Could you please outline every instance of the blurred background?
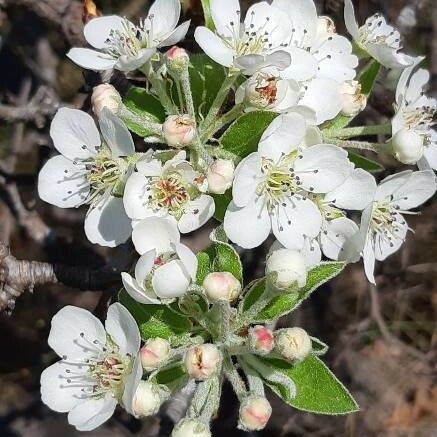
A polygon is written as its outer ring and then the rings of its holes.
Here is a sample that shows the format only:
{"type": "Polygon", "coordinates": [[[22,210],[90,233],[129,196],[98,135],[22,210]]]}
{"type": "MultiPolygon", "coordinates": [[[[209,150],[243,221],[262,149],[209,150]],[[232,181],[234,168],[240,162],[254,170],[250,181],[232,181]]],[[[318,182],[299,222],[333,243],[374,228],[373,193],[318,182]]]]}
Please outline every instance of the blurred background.
{"type": "MultiPolygon", "coordinates": [[[[0,0],[0,243],[0,286],[4,288],[11,260],[4,248],[10,247],[11,254],[18,259],[42,261],[52,264],[66,275],[71,288],[56,284],[27,289],[18,299],[10,315],[0,314],[0,437],[69,437],[81,434],[68,425],[66,415],[52,412],[40,402],[39,377],[42,370],[57,358],[46,344],[51,318],[63,305],[72,304],[89,309],[101,316],[117,287],[117,271],[129,265],[133,256],[129,244],[109,251],[87,243],[83,230],[84,209],[62,210],[43,203],[38,197],[36,187],[38,170],[54,150],[48,133],[51,118],[60,105],[69,105],[89,111],[89,91],[103,79],[98,74],[82,71],[64,57],[70,46],[83,46],[83,22],[99,13],[115,13],[135,19],[144,14],[149,2],[142,0],[83,0],[0,0]],[[92,276],[97,272],[108,271],[103,285],[92,276]]],[[[341,276],[319,290],[294,313],[280,322],[281,326],[299,325],[331,346],[325,360],[359,402],[362,411],[347,417],[316,416],[291,409],[269,392],[274,413],[266,430],[250,436],[290,437],[295,436],[437,436],[437,332],[436,328],[437,298],[437,202],[432,200],[423,207],[421,215],[411,216],[408,221],[414,230],[401,250],[377,267],[377,287],[369,287],[360,264],[349,266],[341,276]]],[[[437,7],[435,0],[355,0],[360,24],[371,13],[381,10],[402,32],[406,53],[428,56],[425,62],[432,76],[430,93],[435,95],[437,82],[437,7]]],[[[110,421],[97,430],[86,434],[92,436],[136,436],[153,437],[169,435],[170,424],[165,414],[141,422],[127,416],[120,409],[110,421]]],[[[213,426],[213,436],[237,436],[245,434],[235,430],[237,418],[236,401],[228,386],[224,392],[220,414],[213,426]]],[[[377,123],[392,114],[393,92],[377,84],[368,109],[361,117],[363,123],[377,123]]],[[[242,252],[247,280],[263,274],[266,246],[250,252],[242,252]]],[[[339,32],[344,33],[342,0],[318,0],[319,13],[334,17],[339,32]]],[[[202,22],[200,0],[182,0],[184,13],[196,26],[202,22]]],[[[208,234],[215,224],[211,224],[186,241],[193,249],[198,250],[208,245],[208,234]]],[[[378,179],[396,170],[396,162],[383,157],[387,172],[379,174],[378,179]]],[[[198,51],[193,39],[193,27],[183,45],[191,51],[198,51]]],[[[111,80],[121,88],[126,86],[126,79],[116,76],[111,80]]],[[[380,82],[390,85],[390,77],[382,77],[380,82]]],[[[255,1],[242,0],[245,8],[255,1]]]]}

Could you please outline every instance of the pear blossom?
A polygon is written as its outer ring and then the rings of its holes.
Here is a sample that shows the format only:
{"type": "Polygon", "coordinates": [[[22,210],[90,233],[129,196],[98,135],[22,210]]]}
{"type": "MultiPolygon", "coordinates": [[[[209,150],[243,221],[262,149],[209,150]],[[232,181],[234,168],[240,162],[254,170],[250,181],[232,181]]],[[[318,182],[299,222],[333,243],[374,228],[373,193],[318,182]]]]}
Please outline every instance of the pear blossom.
{"type": "Polygon", "coordinates": [[[190,21],[185,22],[179,26],[177,26],[180,17],[181,7],[179,0],[156,0],[150,7],[148,15],[136,25],[127,19],[114,15],[95,18],[88,22],[84,28],[84,35],[86,40],[95,49],[83,48],[72,48],[67,55],[71,60],[83,68],[100,71],[104,70],[117,69],[124,72],[129,72],[142,67],[156,52],[158,48],[174,45],[184,38],[188,30],[190,21]]]}
{"type": "Polygon", "coordinates": [[[84,222],[86,236],[92,243],[113,247],[126,241],[131,235],[131,223],[124,210],[122,196],[124,184],[137,157],[131,135],[121,121],[105,107],[99,113],[99,121],[102,138],[91,116],[80,110],[61,108],[56,114],[51,125],[50,132],[55,148],[62,154],[50,158],[40,171],[38,181],[38,192],[41,199],[53,205],[63,208],[78,207],[82,205],[91,205],[84,222]]]}
{"type": "Polygon", "coordinates": [[[114,303],[108,310],[105,326],[87,310],[71,306],[64,307],[53,317],[48,342],[51,347],[62,359],[44,370],[41,376],[41,391],[42,401],[54,411],[68,413],[68,422],[82,432],[93,430],[111,417],[117,405],[121,404],[128,412],[132,413],[134,396],[142,376],[142,369],[138,354],[140,343],[140,335],[136,322],[127,310],[119,303],[114,303]]]}
{"type": "Polygon", "coordinates": [[[239,412],[239,428],[247,431],[262,430],[266,425],[269,420],[272,413],[272,408],[267,399],[263,396],[254,395],[252,394],[242,401],[239,412]]]}
{"type": "Polygon", "coordinates": [[[355,17],[353,4],[351,0],[345,0],[344,19],[348,31],[360,49],[367,53],[386,68],[391,69],[403,69],[413,63],[413,58],[398,51],[402,48],[400,34],[397,30],[387,23],[385,17],[378,13],[368,17],[364,25],[359,27],[355,17]]]}
{"type": "Polygon", "coordinates": [[[214,32],[203,26],[195,28],[195,40],[207,55],[221,65],[242,71],[245,74],[250,75],[263,67],[273,65],[281,69],[287,67],[290,63],[290,55],[281,48],[291,31],[291,24],[286,14],[271,6],[265,1],[252,5],[247,12],[244,21],[241,23],[241,8],[238,0],[211,0],[210,5],[211,15],[215,25],[216,31],[214,32]]]}
{"type": "Polygon", "coordinates": [[[344,150],[330,144],[319,144],[306,148],[302,147],[307,131],[305,120],[299,113],[280,114],[265,131],[259,143],[258,150],[245,158],[237,167],[233,186],[233,199],[226,212],[224,220],[224,230],[231,241],[245,248],[252,248],[261,244],[272,231],[281,244],[288,248],[302,247],[306,237],[313,238],[319,234],[322,221],[322,217],[316,204],[311,200],[310,193],[326,193],[341,185],[348,177],[353,168],[344,150]]]}
{"type": "Polygon", "coordinates": [[[148,217],[138,223],[132,231],[132,240],[137,252],[141,255],[135,267],[135,278],[123,271],[122,278],[123,284],[128,294],[137,301],[144,304],[153,304],[168,303],[185,293],[196,276],[197,268],[197,258],[191,250],[180,242],[180,235],[175,221],[168,218],[148,217]]]}
{"type": "Polygon", "coordinates": [[[403,214],[413,214],[410,210],[419,206],[433,196],[437,188],[436,178],[433,172],[429,170],[412,172],[408,170],[388,177],[378,185],[373,202],[363,211],[360,230],[363,255],[365,273],[370,282],[375,283],[374,272],[375,260],[382,261],[399,249],[404,241],[409,228],[403,214]]]}
{"type": "Polygon", "coordinates": [[[215,206],[213,198],[203,193],[207,190],[207,184],[205,176],[195,171],[189,162],[185,161],[186,155],[185,151],[181,151],[173,158],[163,164],[157,158],[149,154],[137,162],[136,167],[138,172],[132,173],[126,183],[123,200],[127,215],[132,219],[137,221],[150,216],[169,217],[177,221],[180,233],[188,233],[197,229],[207,222],[214,215],[215,206]]]}

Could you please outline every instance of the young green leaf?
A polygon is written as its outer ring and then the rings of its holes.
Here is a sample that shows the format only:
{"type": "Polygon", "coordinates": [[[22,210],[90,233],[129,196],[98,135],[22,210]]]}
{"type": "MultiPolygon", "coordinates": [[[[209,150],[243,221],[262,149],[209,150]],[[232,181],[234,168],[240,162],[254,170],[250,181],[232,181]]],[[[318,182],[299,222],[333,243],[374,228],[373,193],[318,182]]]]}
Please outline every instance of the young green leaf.
{"type": "Polygon", "coordinates": [[[223,222],[226,211],[227,208],[232,199],[232,193],[230,189],[223,194],[222,195],[214,194],[212,197],[214,198],[215,204],[215,210],[214,217],[217,221],[222,222],[223,222]]]}
{"type": "Polygon", "coordinates": [[[334,415],[347,414],[358,411],[359,407],[349,392],[323,362],[316,356],[311,355],[298,364],[291,364],[283,360],[277,359],[259,358],[259,360],[273,369],[282,373],[293,381],[296,386],[296,396],[291,398],[281,385],[272,383],[267,381],[267,385],[288,404],[297,409],[318,414],[334,415]]]}
{"type": "Polygon", "coordinates": [[[198,266],[197,271],[196,282],[198,285],[202,285],[205,278],[211,271],[211,261],[209,255],[205,252],[198,252],[196,256],[198,261],[198,266]]]}
{"type": "Polygon", "coordinates": [[[210,0],[201,0],[205,21],[205,26],[209,29],[213,31],[215,30],[215,27],[214,22],[212,19],[210,8],[210,0]]]}
{"type": "Polygon", "coordinates": [[[324,355],[328,350],[329,347],[325,343],[314,337],[309,337],[311,338],[312,346],[312,351],[311,353],[318,356],[320,355],[324,355]]]}
{"type": "Polygon", "coordinates": [[[239,313],[246,311],[255,304],[264,292],[266,285],[266,278],[261,278],[253,281],[247,286],[245,294],[243,299],[240,303],[239,308],[239,313]]]}
{"type": "Polygon", "coordinates": [[[383,166],[377,162],[367,158],[363,156],[352,152],[348,152],[348,156],[350,161],[358,168],[361,168],[371,173],[375,173],[380,172],[384,170],[383,166]]]}

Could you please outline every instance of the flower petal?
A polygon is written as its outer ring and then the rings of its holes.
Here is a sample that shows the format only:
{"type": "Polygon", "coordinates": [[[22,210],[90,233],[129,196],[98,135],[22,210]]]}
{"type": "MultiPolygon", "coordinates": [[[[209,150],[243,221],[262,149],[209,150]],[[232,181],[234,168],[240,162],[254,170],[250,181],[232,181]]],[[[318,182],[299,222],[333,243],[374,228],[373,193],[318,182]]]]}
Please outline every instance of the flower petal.
{"type": "Polygon", "coordinates": [[[354,40],[357,40],[359,36],[359,27],[355,17],[355,14],[353,4],[351,0],[345,0],[344,11],[344,18],[347,30],[354,40]]]}
{"type": "Polygon", "coordinates": [[[114,68],[117,62],[117,60],[106,54],[91,49],[85,48],[71,48],[66,56],[76,64],[83,68],[98,71],[102,71],[109,70],[114,68]]]}
{"type": "Polygon", "coordinates": [[[156,52],[156,48],[152,47],[153,48],[144,48],[139,50],[137,54],[133,56],[131,55],[123,55],[118,58],[115,68],[126,73],[133,71],[143,66],[156,52]]]}
{"type": "Polygon", "coordinates": [[[126,291],[130,296],[134,300],[142,304],[159,304],[161,303],[159,299],[157,299],[155,294],[149,292],[141,287],[135,279],[126,272],[122,272],[121,274],[123,285],[126,291]]]}
{"type": "Polygon", "coordinates": [[[188,20],[183,23],[175,28],[172,32],[168,34],[165,38],[158,46],[159,48],[163,47],[172,46],[177,44],[182,40],[184,39],[189,29],[190,24],[192,20],[188,20]]]}
{"type": "Polygon", "coordinates": [[[218,34],[224,37],[233,38],[240,33],[240,5],[238,0],[211,0],[210,5],[210,11],[218,34]]]}
{"type": "Polygon", "coordinates": [[[316,58],[311,54],[305,50],[301,48],[295,47],[291,47],[286,49],[290,54],[291,58],[291,62],[289,66],[280,72],[280,77],[286,79],[293,79],[300,82],[312,79],[316,75],[317,71],[318,63],[316,58]]]}
{"type": "Polygon", "coordinates": [[[375,258],[374,240],[369,236],[366,240],[363,251],[363,260],[365,272],[367,278],[372,284],[376,284],[374,276],[375,258]]]}
{"type": "Polygon", "coordinates": [[[186,246],[182,244],[178,244],[176,247],[176,252],[178,256],[181,261],[187,275],[193,280],[196,278],[198,263],[196,255],[186,246]]]}
{"type": "Polygon", "coordinates": [[[199,228],[205,224],[214,214],[215,210],[215,205],[214,201],[212,197],[207,195],[201,195],[194,200],[190,201],[186,206],[182,215],[178,222],[178,228],[181,233],[188,233],[193,231],[199,228]]]}
{"type": "Polygon", "coordinates": [[[190,278],[185,271],[183,264],[180,260],[173,260],[157,268],[152,279],[152,286],[157,296],[161,298],[168,299],[179,297],[186,293],[190,283],[190,278]]]}
{"type": "Polygon", "coordinates": [[[305,238],[304,245],[301,250],[301,254],[303,255],[307,269],[309,269],[316,265],[320,263],[322,256],[320,246],[316,239],[305,238]]]}
{"type": "Polygon", "coordinates": [[[137,389],[141,379],[143,375],[143,369],[141,364],[141,360],[136,355],[134,362],[132,366],[132,370],[127,380],[122,398],[122,402],[123,406],[129,414],[133,415],[133,400],[137,389]]]}
{"type": "Polygon", "coordinates": [[[232,189],[233,201],[237,207],[242,207],[247,205],[250,200],[255,194],[257,185],[261,182],[263,176],[261,172],[261,161],[259,153],[255,152],[249,155],[239,163],[234,173],[234,180],[232,189]]]}
{"type": "Polygon", "coordinates": [[[89,21],[84,27],[84,35],[87,42],[95,48],[100,49],[106,48],[108,45],[107,41],[110,37],[112,32],[119,32],[124,33],[125,26],[124,19],[115,15],[110,16],[104,16],[95,18],[89,21]]]}
{"type": "Polygon", "coordinates": [[[226,46],[222,39],[213,33],[212,31],[205,27],[200,26],[196,28],[194,35],[195,39],[198,44],[207,55],[216,62],[226,67],[230,67],[233,63],[233,51],[226,46]]]}
{"type": "Polygon", "coordinates": [[[148,179],[140,173],[134,172],[129,177],[126,182],[123,197],[123,202],[126,213],[131,219],[139,220],[153,215],[153,210],[148,206],[147,199],[150,188],[148,179]]]}
{"type": "Polygon", "coordinates": [[[143,254],[138,260],[135,267],[135,279],[139,284],[143,284],[146,278],[150,273],[154,264],[154,262],[157,256],[156,250],[153,249],[143,254]]]}
{"type": "Polygon", "coordinates": [[[162,41],[163,38],[174,30],[179,20],[181,9],[181,5],[179,0],[155,0],[149,10],[147,19],[150,20],[151,24],[152,35],[155,40],[162,41]]]}

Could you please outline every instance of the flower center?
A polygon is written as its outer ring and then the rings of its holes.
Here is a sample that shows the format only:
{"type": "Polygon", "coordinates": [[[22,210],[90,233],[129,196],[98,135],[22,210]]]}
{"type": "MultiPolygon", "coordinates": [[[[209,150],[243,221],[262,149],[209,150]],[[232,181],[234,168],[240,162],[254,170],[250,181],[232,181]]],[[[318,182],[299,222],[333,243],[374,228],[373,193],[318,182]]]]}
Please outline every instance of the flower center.
{"type": "Polygon", "coordinates": [[[365,25],[359,28],[359,43],[364,46],[368,44],[385,45],[396,50],[401,49],[399,33],[392,28],[394,27],[387,25],[387,24],[384,18],[381,14],[377,13],[367,19],[365,25]]]}
{"type": "Polygon", "coordinates": [[[338,218],[345,217],[345,213],[339,209],[335,205],[335,200],[328,202],[324,201],[324,196],[310,193],[308,196],[318,208],[322,216],[326,220],[333,220],[338,218]]]}
{"type": "Polygon", "coordinates": [[[262,77],[259,77],[255,86],[255,90],[259,98],[259,103],[264,106],[270,106],[276,103],[278,91],[277,88],[277,79],[273,77],[260,76],[262,77]]]}
{"type": "Polygon", "coordinates": [[[403,119],[405,124],[408,129],[422,128],[426,131],[431,123],[432,123],[435,111],[434,107],[428,106],[421,106],[404,111],[403,115],[403,119]]]}

